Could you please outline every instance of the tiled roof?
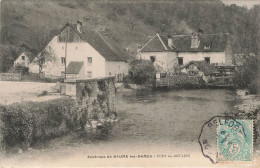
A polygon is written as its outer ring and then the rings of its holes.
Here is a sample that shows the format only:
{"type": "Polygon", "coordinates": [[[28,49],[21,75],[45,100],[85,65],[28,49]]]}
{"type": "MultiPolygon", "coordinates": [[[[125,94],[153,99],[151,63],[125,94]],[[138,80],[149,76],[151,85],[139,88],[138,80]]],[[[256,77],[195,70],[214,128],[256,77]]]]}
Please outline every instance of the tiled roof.
{"type": "MultiPolygon", "coordinates": [[[[130,56],[129,56],[127,52],[123,50],[123,49],[119,44],[98,32],[96,31],[91,30],[87,29],[84,27],[82,27],[82,33],[78,31],[77,32],[76,24],[72,24],[68,23],[60,29],[55,31],[52,31],[51,34],[51,38],[45,43],[44,47],[51,41],[53,37],[58,35],[59,34],[68,26],[70,26],[82,39],[88,43],[94,48],[108,61],[127,61],[130,56]]],[[[42,51],[44,49],[43,47],[42,51]]]]}
{"type": "Polygon", "coordinates": [[[168,37],[161,35],[157,34],[150,39],[144,46],[140,51],[143,52],[148,52],[167,51],[188,52],[224,52],[227,45],[229,35],[226,33],[223,34],[203,34],[199,35],[199,44],[198,48],[191,48],[191,35],[173,35],[172,38],[173,44],[174,46],[172,50],[168,45],[168,37]],[[209,48],[205,48],[205,46],[209,46],[209,48]]]}
{"type": "Polygon", "coordinates": [[[83,28],[81,33],[83,36],[86,42],[87,42],[93,47],[108,61],[128,61],[126,60],[130,57],[129,56],[123,49],[121,46],[111,39],[110,39],[107,37],[96,31],[88,30],[83,28]]]}
{"type": "Polygon", "coordinates": [[[196,65],[198,69],[198,70],[202,71],[205,75],[209,75],[215,73],[219,72],[218,71],[216,67],[215,69],[215,66],[204,61],[192,61],[188,63],[182,68],[182,69],[186,68],[192,64],[196,65]]]}
{"type": "Polygon", "coordinates": [[[67,68],[66,69],[66,73],[69,74],[79,74],[80,71],[84,63],[85,62],[70,62],[67,68]]]}
{"type": "Polygon", "coordinates": [[[221,52],[225,51],[227,45],[228,39],[228,34],[202,34],[200,35],[199,36],[199,44],[198,48],[191,48],[191,36],[189,35],[176,35],[172,37],[173,41],[173,43],[175,46],[177,51],[180,52],[221,52]],[[203,48],[206,46],[210,46],[210,48],[208,49],[203,48]]]}

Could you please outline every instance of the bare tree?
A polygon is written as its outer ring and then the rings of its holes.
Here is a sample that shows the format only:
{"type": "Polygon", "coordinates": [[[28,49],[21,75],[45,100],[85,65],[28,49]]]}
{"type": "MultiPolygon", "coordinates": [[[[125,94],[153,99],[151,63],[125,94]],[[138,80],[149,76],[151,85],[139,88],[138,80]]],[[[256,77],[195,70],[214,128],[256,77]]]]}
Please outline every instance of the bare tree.
{"type": "Polygon", "coordinates": [[[45,67],[52,68],[47,66],[49,66],[56,63],[57,62],[57,58],[55,54],[51,48],[47,49],[46,48],[41,52],[39,53],[37,57],[33,60],[33,63],[37,64],[39,67],[39,76],[42,72],[43,68],[47,68],[45,67]]]}

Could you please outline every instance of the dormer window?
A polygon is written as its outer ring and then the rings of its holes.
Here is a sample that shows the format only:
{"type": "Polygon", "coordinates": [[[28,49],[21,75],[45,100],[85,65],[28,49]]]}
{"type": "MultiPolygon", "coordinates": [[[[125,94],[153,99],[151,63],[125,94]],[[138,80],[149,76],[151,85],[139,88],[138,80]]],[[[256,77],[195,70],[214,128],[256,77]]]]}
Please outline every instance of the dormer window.
{"type": "Polygon", "coordinates": [[[25,56],[22,56],[22,60],[25,60],[25,56]]]}

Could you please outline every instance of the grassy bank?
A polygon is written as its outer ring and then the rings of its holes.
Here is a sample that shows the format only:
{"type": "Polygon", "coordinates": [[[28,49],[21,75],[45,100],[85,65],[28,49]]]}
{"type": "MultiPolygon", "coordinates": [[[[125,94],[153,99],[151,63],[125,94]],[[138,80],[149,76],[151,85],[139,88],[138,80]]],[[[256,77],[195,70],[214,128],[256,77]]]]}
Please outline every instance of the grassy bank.
{"type": "Polygon", "coordinates": [[[260,97],[257,95],[249,95],[245,93],[248,91],[244,90],[237,90],[238,99],[240,100],[239,104],[235,105],[235,107],[238,111],[237,113],[233,114],[234,116],[234,118],[245,119],[253,119],[254,121],[254,142],[255,148],[256,150],[260,150],[260,97]]]}

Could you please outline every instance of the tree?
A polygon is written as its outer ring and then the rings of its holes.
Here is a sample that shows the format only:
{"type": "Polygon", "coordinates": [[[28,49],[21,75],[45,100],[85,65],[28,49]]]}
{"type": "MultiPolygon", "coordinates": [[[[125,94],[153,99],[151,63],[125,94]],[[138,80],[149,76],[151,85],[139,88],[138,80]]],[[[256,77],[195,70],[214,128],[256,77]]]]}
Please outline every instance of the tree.
{"type": "Polygon", "coordinates": [[[246,88],[248,89],[250,94],[256,94],[257,92],[257,76],[258,58],[255,56],[251,56],[247,55],[243,60],[243,65],[238,67],[235,73],[234,79],[234,83],[235,83],[241,88],[246,88]]]}
{"type": "Polygon", "coordinates": [[[42,69],[48,66],[49,66],[54,63],[57,62],[57,58],[55,54],[51,48],[47,49],[45,48],[42,52],[38,54],[38,55],[33,61],[33,63],[37,64],[39,67],[39,76],[42,72],[42,69]]]}
{"type": "Polygon", "coordinates": [[[8,71],[12,66],[13,68],[13,65],[18,53],[18,47],[14,45],[10,44],[5,44],[0,46],[0,56],[2,60],[3,64],[2,62],[3,67],[0,69],[4,72],[8,72],[8,71]]]}
{"type": "Polygon", "coordinates": [[[151,61],[143,60],[135,59],[137,60],[133,60],[130,64],[129,74],[130,78],[135,82],[133,83],[140,84],[145,84],[149,79],[155,75],[155,68],[152,62],[151,61]]]}

